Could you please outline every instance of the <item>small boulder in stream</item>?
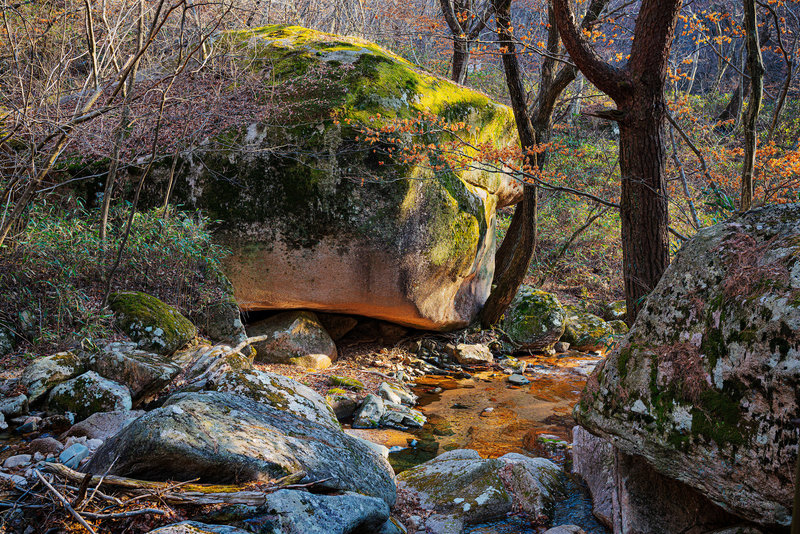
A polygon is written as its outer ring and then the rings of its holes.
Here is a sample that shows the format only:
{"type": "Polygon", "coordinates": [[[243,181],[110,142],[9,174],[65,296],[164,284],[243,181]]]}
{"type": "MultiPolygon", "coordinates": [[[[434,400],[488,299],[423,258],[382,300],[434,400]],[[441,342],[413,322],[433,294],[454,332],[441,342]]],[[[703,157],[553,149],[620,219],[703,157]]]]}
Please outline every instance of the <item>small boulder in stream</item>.
{"type": "Polygon", "coordinates": [[[550,349],[564,335],[565,323],[565,315],[564,310],[555,295],[535,289],[527,285],[522,284],[502,320],[502,329],[516,349],[520,351],[550,349]]]}
{"type": "Polygon", "coordinates": [[[423,531],[435,534],[460,534],[466,526],[504,517],[513,510],[524,513],[534,522],[546,521],[548,508],[561,492],[560,468],[552,462],[543,458],[534,458],[513,453],[494,459],[482,459],[476,451],[463,449],[448,452],[398,475],[397,484],[406,500],[417,502],[425,512],[423,531]]]}
{"type": "Polygon", "coordinates": [[[576,306],[566,305],[564,309],[566,313],[564,336],[560,339],[570,344],[571,348],[582,351],[604,351],[613,345],[616,332],[614,328],[601,318],[576,306]]]}
{"type": "Polygon", "coordinates": [[[387,461],[367,446],[337,429],[324,426],[293,414],[232,393],[204,392],[175,394],[162,407],[149,412],[129,425],[99,448],[85,470],[96,474],[109,473],[151,480],[187,480],[200,477],[201,481],[219,483],[257,481],[271,481],[290,474],[304,472],[304,482],[321,481],[319,488],[340,491],[355,491],[381,499],[390,505],[394,504],[396,493],[393,472],[387,461]]]}

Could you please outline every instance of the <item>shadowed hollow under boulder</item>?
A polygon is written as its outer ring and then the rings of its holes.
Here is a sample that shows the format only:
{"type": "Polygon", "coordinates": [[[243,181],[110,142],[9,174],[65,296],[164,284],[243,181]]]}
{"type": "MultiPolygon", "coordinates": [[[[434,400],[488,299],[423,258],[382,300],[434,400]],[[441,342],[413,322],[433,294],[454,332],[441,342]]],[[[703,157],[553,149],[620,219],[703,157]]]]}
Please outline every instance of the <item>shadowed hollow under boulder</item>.
{"type": "MultiPolygon", "coordinates": [[[[291,111],[275,122],[242,124],[181,155],[173,199],[202,209],[221,222],[215,237],[234,252],[225,264],[239,304],[244,311],[302,309],[367,316],[421,329],[446,330],[465,326],[473,320],[489,295],[494,268],[495,207],[515,203],[521,196],[520,185],[485,165],[457,165],[441,156],[457,135],[470,143],[465,153],[489,152],[517,143],[512,111],[477,92],[424,72],[396,55],[369,42],[291,26],[272,26],[223,34],[220,38],[246,68],[276,87],[276,97],[291,111]],[[364,128],[395,128],[404,120],[412,130],[395,132],[375,142],[366,139],[364,128]],[[410,158],[400,146],[411,141],[422,150],[410,158]],[[303,89],[280,92],[287,83],[303,89]]],[[[162,198],[168,172],[163,165],[152,181],[154,198],[162,198]]]]}

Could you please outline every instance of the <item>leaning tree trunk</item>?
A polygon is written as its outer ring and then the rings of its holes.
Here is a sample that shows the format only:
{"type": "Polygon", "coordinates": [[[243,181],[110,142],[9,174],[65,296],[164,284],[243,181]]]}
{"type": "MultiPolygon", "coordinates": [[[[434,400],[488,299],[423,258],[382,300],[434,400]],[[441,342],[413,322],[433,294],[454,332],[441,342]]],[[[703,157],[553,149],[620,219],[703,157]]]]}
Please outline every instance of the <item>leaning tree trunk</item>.
{"type": "Polygon", "coordinates": [[[764,70],[756,16],[755,0],[745,0],[745,11],[744,20],[747,55],[746,69],[750,79],[750,97],[746,113],[743,122],[745,142],[741,181],[740,209],[743,213],[751,208],[754,190],[753,179],[757,146],[757,139],[756,124],[763,96],[763,86],[764,70]]]}

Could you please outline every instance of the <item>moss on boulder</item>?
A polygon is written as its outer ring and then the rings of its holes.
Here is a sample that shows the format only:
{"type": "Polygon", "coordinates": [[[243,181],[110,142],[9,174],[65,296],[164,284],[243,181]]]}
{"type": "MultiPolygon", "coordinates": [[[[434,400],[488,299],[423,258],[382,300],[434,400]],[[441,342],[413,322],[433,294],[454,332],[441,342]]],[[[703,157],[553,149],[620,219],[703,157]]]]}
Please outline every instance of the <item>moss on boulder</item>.
{"type": "Polygon", "coordinates": [[[539,350],[551,348],[564,335],[565,323],[565,312],[555,295],[522,284],[504,317],[500,327],[517,350],[539,350]]]}
{"type": "Polygon", "coordinates": [[[570,348],[583,351],[598,350],[603,351],[610,347],[614,341],[613,337],[616,332],[611,325],[596,315],[587,312],[576,306],[566,305],[564,309],[566,313],[564,334],[561,340],[570,343],[570,348]]]}
{"type": "Polygon", "coordinates": [[[20,378],[20,383],[26,388],[29,401],[32,405],[49,392],[53,387],[82,373],[87,370],[87,359],[81,354],[65,351],[35,360],[25,368],[20,378]]]}
{"type": "Polygon", "coordinates": [[[593,433],[611,440],[623,453],[645,458],[659,473],[688,485],[731,513],[771,530],[788,526],[791,519],[794,471],[797,458],[797,429],[791,422],[800,416],[800,220],[800,203],[755,209],[702,231],[685,243],[649,297],[630,332],[593,373],[574,413],[578,421],[593,433]]]}
{"type": "Polygon", "coordinates": [[[132,401],[130,393],[127,387],[107,379],[92,371],[88,371],[80,376],[66,381],[53,388],[48,398],[48,411],[55,413],[73,412],[78,420],[82,420],[95,413],[102,412],[127,411],[132,409],[132,401]]]}
{"type": "Polygon", "coordinates": [[[440,330],[466,326],[476,315],[488,295],[493,271],[495,207],[518,198],[516,186],[486,166],[449,163],[437,147],[445,148],[458,135],[475,148],[463,147],[468,157],[486,146],[499,149],[517,142],[512,111],[477,92],[432,75],[373,43],[292,26],[272,26],[221,34],[219,44],[230,48],[242,67],[274,88],[279,107],[288,111],[276,121],[245,123],[209,140],[192,153],[183,155],[174,197],[202,209],[221,222],[216,238],[234,251],[225,266],[243,310],[302,308],[372,317],[409,326],[440,330]],[[397,121],[420,122],[422,132],[399,131],[373,142],[365,129],[393,128],[397,121]],[[404,148],[413,144],[419,148],[414,158],[403,158],[404,148]]]}
{"type": "Polygon", "coordinates": [[[174,308],[168,305],[155,297],[141,292],[130,291],[112,293],[109,298],[109,306],[114,313],[116,322],[119,328],[143,350],[156,352],[160,354],[171,354],[187,343],[197,335],[197,329],[190,321],[174,308]]]}

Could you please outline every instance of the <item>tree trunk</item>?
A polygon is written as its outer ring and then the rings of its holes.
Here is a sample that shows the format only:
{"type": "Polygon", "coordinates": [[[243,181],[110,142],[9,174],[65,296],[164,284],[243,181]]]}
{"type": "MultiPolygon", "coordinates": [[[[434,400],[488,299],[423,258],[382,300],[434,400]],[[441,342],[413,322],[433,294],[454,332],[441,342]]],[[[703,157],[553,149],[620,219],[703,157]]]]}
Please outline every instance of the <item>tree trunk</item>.
{"type": "Polygon", "coordinates": [[[763,86],[764,70],[756,16],[755,0],[744,0],[745,8],[744,21],[747,56],[746,71],[750,77],[750,97],[746,113],[743,121],[745,142],[741,181],[740,209],[743,213],[751,208],[754,190],[753,179],[757,146],[757,139],[756,124],[763,96],[763,86]]]}
{"type": "Polygon", "coordinates": [[[652,95],[643,95],[631,102],[626,120],[620,122],[620,148],[621,197],[620,202],[621,232],[623,251],[623,272],[625,284],[625,294],[628,313],[627,321],[631,325],[643,304],[644,299],[655,287],[669,263],[668,208],[665,173],[666,156],[664,138],[664,103],[652,95]]]}
{"type": "Polygon", "coordinates": [[[459,84],[463,84],[466,82],[467,74],[467,69],[470,56],[470,44],[466,39],[456,36],[453,42],[452,76],[452,80],[459,84]]]}

